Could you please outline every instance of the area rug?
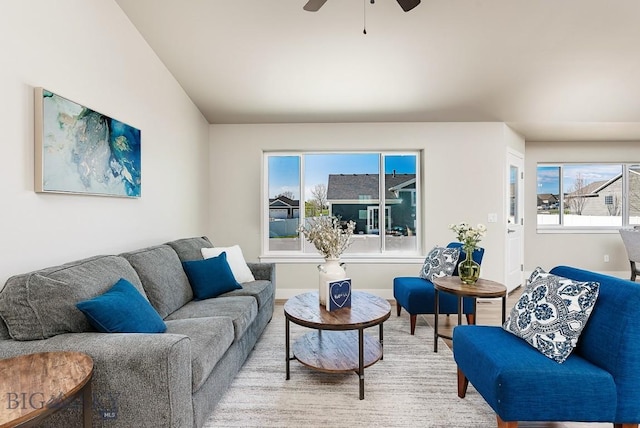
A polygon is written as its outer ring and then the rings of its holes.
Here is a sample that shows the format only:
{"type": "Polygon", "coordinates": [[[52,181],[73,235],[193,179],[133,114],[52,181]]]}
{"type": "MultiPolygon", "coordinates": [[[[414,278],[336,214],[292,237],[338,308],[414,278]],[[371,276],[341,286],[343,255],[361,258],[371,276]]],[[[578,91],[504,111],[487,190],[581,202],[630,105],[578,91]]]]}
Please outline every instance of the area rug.
{"type": "MultiPolygon", "coordinates": [[[[232,427],[315,427],[338,426],[361,427],[496,427],[495,414],[473,387],[469,386],[466,398],[457,398],[456,367],[451,351],[440,338],[438,353],[433,353],[433,330],[420,318],[415,336],[409,335],[409,318],[405,314],[398,318],[394,312],[384,324],[384,358],[365,370],[365,400],[359,400],[358,378],[356,374],[328,374],[309,369],[296,361],[291,361],[290,380],[285,380],[285,343],[283,306],[278,304],[274,316],[255,348],[225,395],[205,424],[205,428],[232,427]]],[[[291,323],[292,341],[310,330],[291,323]]],[[[365,331],[377,337],[378,329],[374,327],[365,331]]]]}

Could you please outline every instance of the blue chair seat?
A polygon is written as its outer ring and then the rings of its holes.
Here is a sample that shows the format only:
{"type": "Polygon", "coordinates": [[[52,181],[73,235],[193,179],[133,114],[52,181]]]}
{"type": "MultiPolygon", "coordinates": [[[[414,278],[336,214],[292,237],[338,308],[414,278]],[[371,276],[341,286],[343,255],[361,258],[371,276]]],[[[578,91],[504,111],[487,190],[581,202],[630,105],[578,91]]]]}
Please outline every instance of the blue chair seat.
{"type": "Polygon", "coordinates": [[[605,370],[574,353],[561,365],[547,357],[521,339],[497,326],[456,326],[453,333],[454,356],[458,367],[463,368],[464,375],[503,421],[582,421],[586,422],[613,421],[616,414],[617,392],[613,376],[605,370]],[[580,391],[577,397],[574,391],[580,391]]]}
{"type": "MultiPolygon", "coordinates": [[[[393,283],[393,291],[397,309],[397,315],[401,315],[401,309],[404,308],[410,315],[410,325],[411,335],[415,335],[415,327],[418,314],[434,314],[435,310],[435,290],[431,281],[415,276],[417,277],[395,277],[393,283]]],[[[439,292],[439,314],[458,314],[457,296],[444,292],[439,292]]],[[[475,323],[475,307],[473,298],[463,298],[463,314],[467,315],[467,321],[470,325],[475,323]]],[[[466,256],[459,242],[453,242],[447,245],[448,248],[460,248],[460,254],[459,261],[463,260],[466,256]]],[[[473,257],[476,262],[480,264],[484,253],[484,249],[480,249],[474,252],[473,257]]],[[[457,277],[457,266],[453,273],[457,277]]]]}

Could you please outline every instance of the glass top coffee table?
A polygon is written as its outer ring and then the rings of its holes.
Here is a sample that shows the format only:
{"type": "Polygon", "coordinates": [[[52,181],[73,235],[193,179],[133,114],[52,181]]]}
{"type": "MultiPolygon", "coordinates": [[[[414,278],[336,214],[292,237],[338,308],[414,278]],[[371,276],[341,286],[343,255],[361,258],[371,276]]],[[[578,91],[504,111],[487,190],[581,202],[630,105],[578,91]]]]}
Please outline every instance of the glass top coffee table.
{"type": "Polygon", "coordinates": [[[310,292],[294,296],[284,304],[286,356],[286,380],[290,379],[290,360],[297,360],[304,365],[313,369],[330,373],[357,373],[359,377],[359,398],[364,400],[364,369],[383,359],[383,323],[389,318],[391,308],[388,301],[377,296],[364,292],[352,291],[351,307],[329,312],[319,304],[318,292],[310,292]],[[292,356],[290,349],[290,322],[313,329],[295,341],[292,356]],[[364,333],[364,329],[379,325],[379,339],[364,333]]]}

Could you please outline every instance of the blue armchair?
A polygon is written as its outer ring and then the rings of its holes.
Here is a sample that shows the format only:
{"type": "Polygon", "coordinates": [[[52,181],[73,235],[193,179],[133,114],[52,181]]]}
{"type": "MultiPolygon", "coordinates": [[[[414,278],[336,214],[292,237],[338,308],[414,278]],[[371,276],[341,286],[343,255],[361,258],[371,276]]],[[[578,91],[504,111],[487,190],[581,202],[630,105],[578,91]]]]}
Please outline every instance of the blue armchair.
{"type": "MultiPolygon", "coordinates": [[[[397,309],[397,315],[400,316],[402,307],[410,314],[410,327],[411,335],[414,335],[417,317],[418,314],[434,314],[435,310],[435,291],[431,281],[415,276],[417,277],[394,277],[393,291],[397,309]]],[[[448,293],[441,292],[439,295],[439,314],[457,314],[458,309],[457,302],[457,297],[448,293]]],[[[475,324],[475,307],[473,298],[463,298],[463,313],[466,315],[468,324],[475,324]]],[[[462,244],[458,242],[453,242],[447,245],[447,248],[460,248],[460,252],[459,261],[464,260],[466,256],[462,248],[462,244]]],[[[473,259],[480,265],[484,254],[484,249],[480,248],[473,252],[473,259]]],[[[458,276],[457,265],[452,275],[458,276]]]]}
{"type": "Polygon", "coordinates": [[[579,338],[577,347],[561,365],[545,356],[526,342],[498,326],[455,326],[453,334],[453,354],[458,367],[458,396],[464,398],[469,381],[496,413],[498,428],[517,428],[519,421],[543,421],[610,422],[617,428],[637,428],[640,421],[640,318],[637,313],[640,306],[640,285],[627,280],[560,265],[551,270],[552,274],[580,281],[594,281],[600,283],[599,294],[590,317],[579,338]]]}

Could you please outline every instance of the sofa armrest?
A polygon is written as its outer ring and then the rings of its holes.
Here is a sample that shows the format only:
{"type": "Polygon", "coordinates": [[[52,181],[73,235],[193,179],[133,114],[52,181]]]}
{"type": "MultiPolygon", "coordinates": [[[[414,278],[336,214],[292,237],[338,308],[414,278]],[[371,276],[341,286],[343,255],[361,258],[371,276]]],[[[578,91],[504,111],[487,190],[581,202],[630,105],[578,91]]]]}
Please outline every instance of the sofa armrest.
{"type": "MultiPolygon", "coordinates": [[[[178,427],[193,426],[192,393],[191,347],[188,336],[173,334],[108,334],[91,332],[63,334],[44,340],[24,341],[0,340],[0,358],[6,358],[27,353],[57,351],[72,351],[83,352],[91,356],[94,362],[94,373],[92,381],[94,423],[100,424],[107,422],[112,426],[155,426],[178,427]],[[154,400],[147,399],[151,393],[154,400]]],[[[57,426],[75,426],[80,420],[81,405],[77,402],[51,416],[57,426]]]]}
{"type": "Polygon", "coordinates": [[[256,280],[270,280],[275,286],[275,263],[270,263],[248,262],[247,264],[254,276],[256,280]]]}

